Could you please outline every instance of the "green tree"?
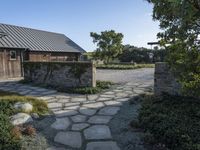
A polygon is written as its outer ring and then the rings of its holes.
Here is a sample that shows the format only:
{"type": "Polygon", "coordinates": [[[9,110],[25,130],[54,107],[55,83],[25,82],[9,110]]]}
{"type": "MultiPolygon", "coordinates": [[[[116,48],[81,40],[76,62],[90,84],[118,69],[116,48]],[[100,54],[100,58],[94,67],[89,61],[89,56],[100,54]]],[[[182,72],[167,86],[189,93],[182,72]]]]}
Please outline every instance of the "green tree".
{"type": "Polygon", "coordinates": [[[95,51],[95,55],[94,53],[95,58],[97,58],[103,60],[107,63],[108,63],[113,59],[117,57],[118,57],[118,55],[122,53],[123,46],[122,44],[123,34],[121,33],[117,33],[113,30],[109,31],[105,31],[100,33],[102,34],[96,34],[98,33],[91,32],[90,35],[93,39],[93,42],[97,45],[97,49],[95,51]]]}
{"type": "Polygon", "coordinates": [[[200,0],[146,0],[153,4],[153,19],[160,21],[160,28],[165,31],[157,34],[160,39],[160,43],[168,50],[168,55],[167,60],[172,69],[177,76],[179,80],[182,84],[183,90],[187,95],[196,96],[200,96],[200,42],[199,38],[200,30],[200,0]]]}
{"type": "Polygon", "coordinates": [[[137,47],[129,45],[125,45],[123,49],[123,51],[121,55],[120,53],[119,60],[122,62],[131,62],[142,63],[146,63],[163,62],[164,61],[166,54],[166,50],[162,49],[156,49],[154,50],[141,47],[137,47]]]}

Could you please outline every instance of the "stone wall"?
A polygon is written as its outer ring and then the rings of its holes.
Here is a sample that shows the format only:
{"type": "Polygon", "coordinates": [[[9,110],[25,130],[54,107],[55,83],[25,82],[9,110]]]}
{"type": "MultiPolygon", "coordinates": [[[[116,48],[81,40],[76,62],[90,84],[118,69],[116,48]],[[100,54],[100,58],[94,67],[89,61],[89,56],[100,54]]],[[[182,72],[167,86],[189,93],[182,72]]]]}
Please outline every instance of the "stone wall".
{"type": "Polygon", "coordinates": [[[180,85],[176,80],[174,76],[170,70],[169,65],[168,67],[167,63],[159,62],[160,63],[156,63],[155,67],[154,84],[154,91],[155,95],[160,95],[164,92],[165,93],[167,93],[171,95],[179,95],[180,93],[181,86],[180,85]]]}
{"type": "Polygon", "coordinates": [[[34,84],[38,84],[50,86],[55,87],[65,88],[74,87],[95,87],[96,85],[96,68],[93,62],[25,62],[23,63],[24,71],[24,78],[25,80],[33,83],[34,84]]]}

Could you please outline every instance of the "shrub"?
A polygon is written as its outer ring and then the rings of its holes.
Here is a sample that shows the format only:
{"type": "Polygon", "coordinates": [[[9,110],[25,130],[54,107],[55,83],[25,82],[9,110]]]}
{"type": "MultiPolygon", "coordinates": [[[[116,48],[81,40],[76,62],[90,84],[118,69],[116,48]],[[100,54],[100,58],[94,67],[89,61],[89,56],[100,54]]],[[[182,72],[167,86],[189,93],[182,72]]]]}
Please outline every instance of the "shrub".
{"type": "Polygon", "coordinates": [[[60,88],[60,89],[58,88],[57,90],[61,92],[73,93],[76,94],[74,93],[79,94],[96,94],[102,92],[102,90],[109,89],[112,84],[113,86],[113,83],[108,81],[97,81],[96,83],[96,87],[86,87],[70,88],[64,89],[60,88]]]}
{"type": "Polygon", "coordinates": [[[17,126],[16,125],[13,129],[12,127],[11,134],[12,135],[17,139],[19,140],[20,139],[22,135],[21,130],[21,128],[17,126]]]}
{"type": "Polygon", "coordinates": [[[45,150],[49,147],[49,143],[48,145],[46,138],[40,134],[37,134],[37,135],[33,137],[31,136],[23,136],[21,140],[21,150],[45,150]]]}
{"type": "Polygon", "coordinates": [[[102,89],[109,89],[112,84],[113,86],[113,83],[109,81],[97,81],[96,84],[96,86],[102,89]]]}
{"type": "Polygon", "coordinates": [[[177,150],[200,150],[200,129],[199,131],[200,120],[199,113],[200,103],[198,99],[188,97],[174,96],[165,95],[161,98],[150,96],[146,96],[139,114],[139,122],[141,127],[154,136],[158,143],[162,143],[170,149],[177,150]]]}
{"type": "Polygon", "coordinates": [[[12,131],[13,127],[11,124],[9,120],[9,117],[6,115],[2,113],[0,113],[0,149],[3,150],[20,150],[20,143],[18,137],[18,133],[14,134],[11,134],[13,130],[12,131]]]}
{"type": "Polygon", "coordinates": [[[73,93],[76,94],[74,93],[83,94],[95,94],[100,92],[102,90],[97,87],[92,88],[94,87],[81,87],[79,88],[71,88],[63,90],[59,90],[59,91],[63,91],[69,93],[73,93]]]}
{"type": "Polygon", "coordinates": [[[4,114],[5,115],[9,116],[13,114],[14,114],[15,110],[14,111],[13,106],[14,102],[12,102],[4,100],[0,100],[0,113],[4,114]]]}
{"type": "Polygon", "coordinates": [[[36,135],[36,129],[32,127],[34,126],[29,125],[27,126],[26,126],[23,132],[23,133],[27,135],[32,136],[36,135]]]}
{"type": "Polygon", "coordinates": [[[200,97],[200,53],[199,49],[195,48],[191,49],[187,47],[191,47],[190,46],[185,44],[180,43],[176,43],[178,44],[175,44],[169,48],[168,47],[168,52],[167,61],[171,69],[175,76],[181,84],[182,86],[182,92],[184,95],[191,96],[200,97]]]}

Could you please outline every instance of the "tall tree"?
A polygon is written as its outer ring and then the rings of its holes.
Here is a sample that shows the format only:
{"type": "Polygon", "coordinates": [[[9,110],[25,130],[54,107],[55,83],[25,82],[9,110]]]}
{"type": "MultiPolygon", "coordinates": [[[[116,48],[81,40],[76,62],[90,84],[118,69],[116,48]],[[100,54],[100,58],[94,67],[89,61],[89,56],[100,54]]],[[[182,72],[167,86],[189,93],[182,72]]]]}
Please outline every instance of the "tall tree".
{"type": "Polygon", "coordinates": [[[122,44],[123,34],[121,33],[117,33],[113,30],[109,30],[111,31],[106,31],[102,32],[99,34],[92,32],[91,31],[90,35],[93,39],[93,42],[97,45],[97,49],[95,51],[95,57],[105,61],[107,63],[111,62],[109,61],[117,57],[118,55],[122,53],[123,46],[122,44]]]}
{"type": "Polygon", "coordinates": [[[160,21],[160,28],[164,30],[164,32],[158,33],[158,37],[161,39],[160,42],[163,46],[165,46],[168,51],[168,61],[172,69],[176,74],[179,79],[180,83],[182,83],[183,90],[189,95],[196,96],[200,96],[200,38],[200,0],[146,0],[153,4],[153,19],[160,21]]]}

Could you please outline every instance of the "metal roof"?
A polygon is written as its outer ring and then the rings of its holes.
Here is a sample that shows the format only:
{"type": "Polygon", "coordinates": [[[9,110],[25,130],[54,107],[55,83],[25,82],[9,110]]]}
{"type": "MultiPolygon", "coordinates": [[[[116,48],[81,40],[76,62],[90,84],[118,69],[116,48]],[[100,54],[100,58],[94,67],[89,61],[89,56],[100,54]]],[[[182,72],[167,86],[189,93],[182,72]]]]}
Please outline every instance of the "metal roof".
{"type": "Polygon", "coordinates": [[[0,47],[7,48],[26,48],[30,50],[31,51],[38,51],[57,52],[69,52],[82,53],[86,51],[83,49],[70,39],[63,34],[50,32],[34,29],[12,25],[4,24],[0,23],[0,31],[6,34],[7,35],[1,38],[0,39],[0,47]]]}
{"type": "Polygon", "coordinates": [[[7,34],[0,30],[0,38],[1,38],[7,35],[7,34]]]}

